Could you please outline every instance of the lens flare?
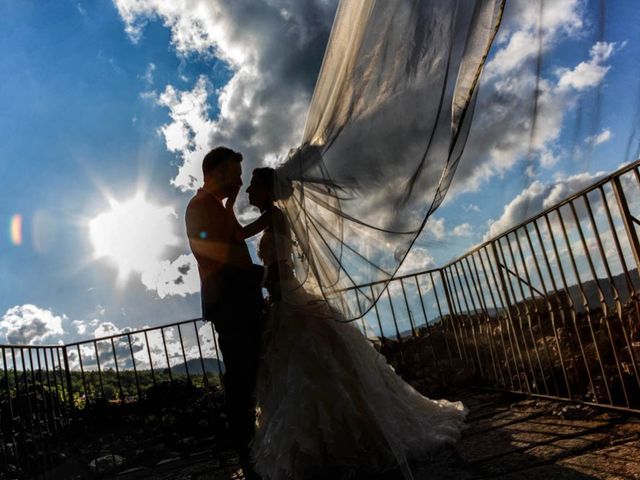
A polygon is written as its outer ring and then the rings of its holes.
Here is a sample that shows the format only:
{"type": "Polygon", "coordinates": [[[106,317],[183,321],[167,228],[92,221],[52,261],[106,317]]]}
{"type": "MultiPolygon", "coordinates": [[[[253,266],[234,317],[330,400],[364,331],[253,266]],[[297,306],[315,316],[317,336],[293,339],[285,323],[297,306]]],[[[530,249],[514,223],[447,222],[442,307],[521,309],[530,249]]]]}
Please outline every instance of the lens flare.
{"type": "Polygon", "coordinates": [[[18,246],[22,244],[22,217],[20,214],[16,214],[11,218],[10,225],[10,237],[11,241],[14,245],[18,246]]]}

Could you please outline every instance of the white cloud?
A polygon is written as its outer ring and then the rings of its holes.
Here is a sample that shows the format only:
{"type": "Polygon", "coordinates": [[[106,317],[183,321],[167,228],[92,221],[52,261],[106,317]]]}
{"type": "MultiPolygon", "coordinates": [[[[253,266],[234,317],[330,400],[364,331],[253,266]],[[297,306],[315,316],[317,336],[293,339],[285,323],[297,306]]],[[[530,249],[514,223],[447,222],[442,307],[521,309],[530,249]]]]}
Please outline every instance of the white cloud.
{"type": "MultiPolygon", "coordinates": [[[[553,151],[549,150],[543,150],[540,154],[539,161],[541,166],[548,169],[552,167],[557,164],[560,159],[558,155],[556,155],[553,151]]],[[[531,175],[527,175],[532,178],[534,178],[531,175]]],[[[527,172],[524,173],[527,174],[527,172]]]]}
{"type": "Polygon", "coordinates": [[[596,146],[606,142],[610,140],[612,136],[611,131],[607,128],[608,129],[603,129],[600,133],[590,136],[585,139],[585,142],[591,145],[596,146]]]}
{"type": "Polygon", "coordinates": [[[184,191],[197,189],[202,181],[201,162],[209,146],[209,137],[214,128],[214,123],[209,117],[209,107],[207,100],[212,88],[206,77],[200,76],[192,90],[188,91],[178,91],[170,85],[166,87],[164,91],[156,100],[157,104],[169,108],[171,122],[161,127],[159,131],[164,137],[167,149],[178,154],[181,158],[182,162],[177,175],[172,181],[173,185],[184,191]]]}
{"type": "Polygon", "coordinates": [[[201,77],[191,90],[179,91],[173,86],[168,85],[158,101],[170,110],[171,122],[162,128],[168,148],[179,155],[181,164],[172,184],[183,191],[196,189],[201,179],[200,165],[204,152],[214,145],[223,144],[243,151],[247,170],[296,146],[301,134],[308,105],[319,69],[335,11],[335,0],[315,0],[294,3],[288,0],[184,0],[177,2],[158,0],[115,0],[116,7],[125,23],[125,29],[133,41],[139,40],[149,19],[160,19],[171,31],[172,43],[179,55],[214,55],[226,62],[232,72],[231,80],[217,92],[219,116],[212,120],[206,101],[213,88],[201,77]]]}
{"type": "Polygon", "coordinates": [[[538,42],[533,32],[527,31],[519,31],[512,34],[507,46],[497,52],[493,61],[488,64],[486,70],[486,75],[490,77],[504,74],[511,71],[520,65],[523,61],[534,56],[538,50],[538,42]]]}
{"type": "Polygon", "coordinates": [[[76,328],[78,335],[84,336],[92,329],[93,329],[101,322],[97,319],[93,319],[88,321],[80,320],[74,320],[72,323],[76,328]]]}
{"type": "Polygon", "coordinates": [[[559,177],[555,183],[549,186],[549,191],[544,200],[542,205],[543,209],[549,208],[563,200],[574,193],[587,187],[607,174],[607,172],[600,171],[592,174],[587,172],[578,173],[565,178],[559,177]]]}
{"type": "Polygon", "coordinates": [[[260,214],[258,210],[254,208],[250,208],[241,213],[237,216],[238,219],[241,224],[245,225],[252,222],[258,218],[259,218],[260,214]]]}
{"type": "Polygon", "coordinates": [[[414,246],[409,252],[403,262],[396,275],[402,275],[424,271],[435,266],[433,256],[424,247],[414,246]]]}
{"type": "Polygon", "coordinates": [[[533,179],[537,177],[537,175],[535,167],[532,165],[528,165],[530,166],[527,166],[524,172],[525,176],[530,179],[533,179]]]}
{"type": "Polygon", "coordinates": [[[218,344],[218,339],[217,332],[211,327],[211,323],[207,321],[202,324],[198,329],[198,335],[200,339],[202,352],[203,357],[208,357],[212,358],[221,355],[216,346],[218,344]],[[214,332],[215,334],[215,340],[214,337],[214,332]]]}
{"type": "Polygon", "coordinates": [[[7,310],[0,321],[0,330],[5,336],[9,344],[13,344],[32,345],[42,343],[44,340],[52,337],[61,336],[65,333],[62,326],[63,321],[68,320],[65,315],[55,315],[51,310],[43,309],[31,304],[18,305],[7,310]]]}
{"type": "MultiPolygon", "coordinates": [[[[475,192],[490,179],[514,173],[514,168],[525,161],[530,163],[527,170],[523,167],[518,177],[530,182],[535,179],[536,166],[548,169],[558,164],[567,154],[558,142],[568,113],[573,111],[583,95],[603,83],[610,68],[606,63],[623,44],[596,42],[588,53],[588,59],[556,69],[554,73],[537,78],[535,60],[538,53],[538,33],[539,3],[522,0],[508,3],[495,51],[483,74],[473,124],[464,154],[446,201],[451,202],[458,193],[475,192]],[[536,90],[538,94],[536,123],[534,129],[532,115],[536,90]]],[[[584,32],[585,3],[580,0],[563,0],[556,2],[547,2],[544,7],[541,52],[544,58],[549,58],[566,41],[573,41],[584,32]]]]}
{"type": "MultiPolygon", "coordinates": [[[[501,47],[496,53],[493,59],[487,66],[484,75],[488,77],[504,75],[518,70],[535,58],[538,52],[539,4],[525,0],[517,1],[508,4],[505,12],[498,37],[498,43],[501,47]]],[[[582,16],[583,2],[579,0],[562,0],[546,3],[542,12],[541,50],[546,52],[554,48],[560,39],[579,34],[583,26],[582,16]]]]}
{"type": "Polygon", "coordinates": [[[538,180],[523,189],[515,198],[505,205],[502,216],[497,220],[490,222],[489,228],[484,236],[484,240],[494,237],[525,220],[531,216],[555,205],[572,194],[589,186],[595,181],[605,175],[605,172],[589,173],[585,172],[563,178],[559,177],[555,184],[546,184],[538,180]]]}
{"type": "Polygon", "coordinates": [[[453,228],[452,233],[454,236],[459,237],[470,237],[472,234],[472,229],[470,224],[468,223],[463,223],[453,228]]]}
{"type": "Polygon", "coordinates": [[[165,260],[160,261],[155,269],[150,269],[142,273],[141,279],[143,284],[150,290],[155,290],[160,298],[173,295],[184,296],[198,292],[200,288],[200,282],[195,257],[191,254],[186,255],[182,254],[173,261],[165,260]]]}
{"type": "Polygon", "coordinates": [[[157,69],[156,65],[154,63],[150,62],[145,70],[144,74],[140,75],[139,79],[140,78],[148,85],[149,85],[153,84],[154,80],[154,74],[157,69]]]}
{"type": "Polygon", "coordinates": [[[559,70],[558,88],[562,91],[572,88],[579,91],[599,85],[602,81],[609,70],[611,66],[602,65],[603,62],[609,59],[614,50],[615,44],[606,42],[598,42],[591,48],[589,61],[579,63],[573,70],[559,70]]]}
{"type": "Polygon", "coordinates": [[[111,322],[100,322],[93,333],[94,338],[98,338],[102,337],[115,335],[121,333],[121,329],[111,322]]]}
{"type": "Polygon", "coordinates": [[[490,220],[490,226],[488,231],[485,235],[484,240],[494,237],[512,226],[517,224],[525,219],[537,211],[541,210],[542,204],[542,199],[547,192],[544,184],[540,181],[535,181],[521,192],[510,202],[504,206],[503,215],[497,220],[490,220]]]}
{"type": "Polygon", "coordinates": [[[72,349],[68,351],[70,368],[75,371],[80,368],[79,350],[81,357],[84,370],[97,370],[96,355],[96,348],[99,355],[101,369],[115,368],[114,349],[119,368],[131,368],[133,363],[131,357],[132,349],[138,368],[148,368],[148,358],[143,340],[143,336],[135,334],[133,329],[129,327],[120,328],[112,322],[94,319],[90,321],[77,321],[73,322],[84,337],[82,340],[98,339],[115,336],[112,343],[110,339],[104,340],[98,340],[95,344],[91,341],[80,344],[79,349],[72,349]],[[131,333],[130,337],[125,334],[131,333]]]}
{"type": "Polygon", "coordinates": [[[431,237],[436,240],[442,240],[445,235],[445,218],[436,218],[432,216],[427,221],[424,230],[427,238],[431,237]]]}

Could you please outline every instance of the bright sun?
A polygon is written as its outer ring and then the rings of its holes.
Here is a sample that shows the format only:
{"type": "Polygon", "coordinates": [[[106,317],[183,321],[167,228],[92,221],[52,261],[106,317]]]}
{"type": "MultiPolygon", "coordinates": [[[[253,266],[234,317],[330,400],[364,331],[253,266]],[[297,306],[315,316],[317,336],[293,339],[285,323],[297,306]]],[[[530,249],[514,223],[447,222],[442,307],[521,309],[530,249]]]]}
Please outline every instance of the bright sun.
{"type": "Polygon", "coordinates": [[[165,206],[157,206],[147,202],[143,194],[139,193],[128,201],[120,202],[110,199],[111,209],[98,215],[89,222],[89,233],[96,258],[106,257],[114,262],[118,269],[118,277],[120,281],[125,280],[130,272],[144,272],[155,267],[161,255],[168,246],[176,245],[178,240],[172,230],[171,218],[176,216],[173,208],[165,206]]]}

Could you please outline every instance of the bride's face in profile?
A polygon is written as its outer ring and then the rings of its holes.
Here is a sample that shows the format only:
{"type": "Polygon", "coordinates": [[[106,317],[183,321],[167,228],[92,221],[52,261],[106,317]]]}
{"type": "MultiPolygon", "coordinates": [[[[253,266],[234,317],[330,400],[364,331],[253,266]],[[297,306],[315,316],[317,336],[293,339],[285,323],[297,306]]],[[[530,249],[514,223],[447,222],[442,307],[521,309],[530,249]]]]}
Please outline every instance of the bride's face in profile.
{"type": "Polygon", "coordinates": [[[264,181],[257,176],[253,175],[249,186],[246,191],[248,195],[249,204],[262,210],[270,204],[271,200],[271,196],[268,188],[264,181]]]}

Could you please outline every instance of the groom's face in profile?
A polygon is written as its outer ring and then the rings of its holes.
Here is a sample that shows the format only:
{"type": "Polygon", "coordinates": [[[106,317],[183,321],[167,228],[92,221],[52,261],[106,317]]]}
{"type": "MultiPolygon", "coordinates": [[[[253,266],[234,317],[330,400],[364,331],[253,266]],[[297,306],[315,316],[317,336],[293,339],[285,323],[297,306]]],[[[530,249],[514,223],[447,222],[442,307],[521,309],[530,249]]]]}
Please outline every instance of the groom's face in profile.
{"type": "Polygon", "coordinates": [[[231,160],[222,165],[220,188],[225,197],[227,197],[237,190],[239,190],[243,183],[241,178],[242,172],[241,162],[231,160]]]}

